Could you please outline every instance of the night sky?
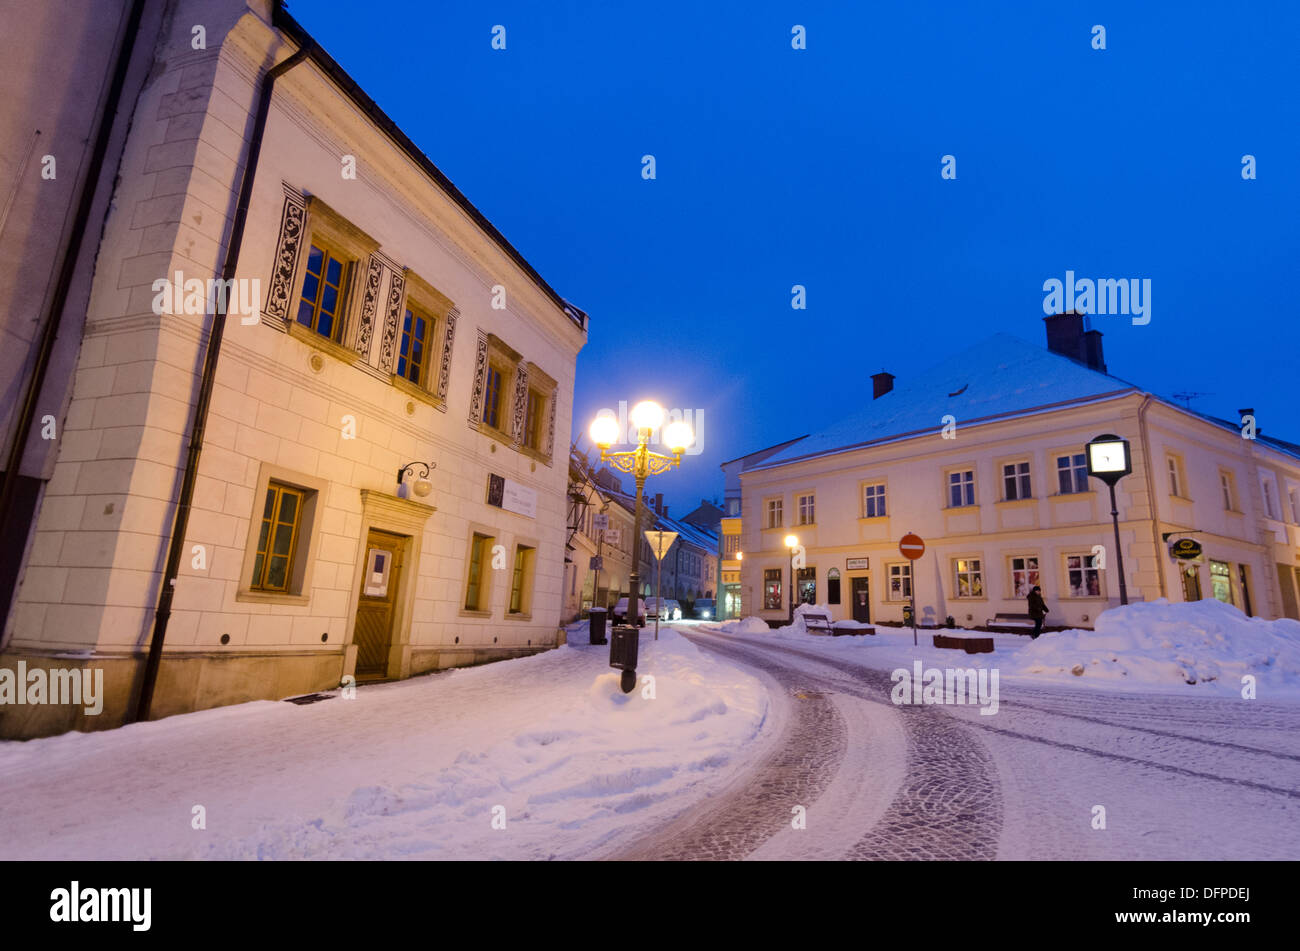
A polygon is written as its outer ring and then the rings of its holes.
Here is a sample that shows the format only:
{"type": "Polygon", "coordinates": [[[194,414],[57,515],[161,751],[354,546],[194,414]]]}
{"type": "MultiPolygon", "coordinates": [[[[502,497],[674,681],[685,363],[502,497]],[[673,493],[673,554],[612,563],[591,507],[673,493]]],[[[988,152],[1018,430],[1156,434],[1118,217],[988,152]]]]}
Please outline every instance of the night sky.
{"type": "Polygon", "coordinates": [[[1229,418],[1250,405],[1268,434],[1300,442],[1294,379],[1300,340],[1300,3],[1270,3],[806,3],[463,3],[384,0],[360,9],[354,0],[293,0],[288,9],[561,294],[591,314],[590,341],[579,357],[574,426],[582,434],[599,409],[644,398],[704,413],[703,452],[651,481],[680,514],[722,491],[720,462],[821,427],[871,398],[870,374],[885,368],[902,379],[999,330],[1042,345],[1044,281],[1065,276],[1151,279],[1151,322],[1137,327],[1126,316],[1096,316],[1110,372],[1159,393],[1200,392],[1192,407],[1229,418]],[[794,284],[807,287],[807,311],[790,308],[794,284]],[[1244,154],[1257,157],[1257,180],[1242,180],[1244,154]],[[807,50],[790,48],[795,24],[806,26],[807,50]],[[956,179],[940,178],[943,155],[956,158],[956,179]],[[655,155],[657,179],[642,179],[644,154],[655,155]],[[506,26],[506,50],[490,48],[496,24],[506,26]],[[1095,24],[1106,27],[1106,50],[1092,49],[1095,24]]]}

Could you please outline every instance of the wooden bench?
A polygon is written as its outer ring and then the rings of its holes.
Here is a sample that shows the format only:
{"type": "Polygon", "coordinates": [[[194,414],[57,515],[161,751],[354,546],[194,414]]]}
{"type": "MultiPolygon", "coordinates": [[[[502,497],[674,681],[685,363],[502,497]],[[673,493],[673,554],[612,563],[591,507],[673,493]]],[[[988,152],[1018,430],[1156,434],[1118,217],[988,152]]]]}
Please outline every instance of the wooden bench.
{"type": "Polygon", "coordinates": [[[1035,620],[1028,613],[997,613],[993,619],[986,621],[985,627],[991,631],[1006,633],[1022,633],[1031,632],[1035,624],[1035,620]]]}
{"type": "Polygon", "coordinates": [[[834,624],[832,632],[834,636],[853,635],[870,635],[874,636],[876,633],[874,626],[864,626],[858,627],[846,625],[842,624],[834,624]]]}
{"type": "Polygon", "coordinates": [[[811,632],[815,631],[821,633],[834,634],[834,629],[829,614],[825,613],[807,612],[803,612],[800,616],[802,617],[805,628],[811,632]]]}

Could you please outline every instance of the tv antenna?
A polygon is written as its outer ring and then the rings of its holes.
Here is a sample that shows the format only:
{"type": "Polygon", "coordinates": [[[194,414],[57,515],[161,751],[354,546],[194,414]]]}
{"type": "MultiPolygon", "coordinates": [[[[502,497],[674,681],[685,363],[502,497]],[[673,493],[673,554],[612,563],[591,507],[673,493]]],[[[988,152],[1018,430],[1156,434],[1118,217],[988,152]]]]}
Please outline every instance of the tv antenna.
{"type": "Polygon", "coordinates": [[[1184,391],[1171,394],[1174,398],[1184,402],[1185,408],[1190,409],[1190,404],[1193,399],[1204,396],[1213,395],[1212,393],[1196,391],[1184,391]]]}

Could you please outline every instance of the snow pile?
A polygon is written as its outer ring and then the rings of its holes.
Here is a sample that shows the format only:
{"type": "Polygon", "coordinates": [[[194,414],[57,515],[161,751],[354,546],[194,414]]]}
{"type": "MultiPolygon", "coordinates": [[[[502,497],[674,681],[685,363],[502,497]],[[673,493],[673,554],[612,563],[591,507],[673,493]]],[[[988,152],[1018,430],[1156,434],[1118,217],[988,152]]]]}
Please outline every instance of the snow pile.
{"type": "Polygon", "coordinates": [[[1285,693],[1300,694],[1300,622],[1288,619],[1269,621],[1248,617],[1236,608],[1213,599],[1181,604],[1160,600],[1109,609],[1098,617],[1095,631],[1073,630],[1050,633],[1026,644],[1002,669],[1008,674],[1050,675],[1069,679],[1122,681],[1136,685],[1207,684],[1239,695],[1244,675],[1255,676],[1262,697],[1285,693]]]}
{"type": "Polygon", "coordinates": [[[721,632],[729,634],[767,634],[772,630],[766,621],[754,616],[750,616],[743,619],[725,622],[720,627],[721,632]]]}
{"type": "Polygon", "coordinates": [[[569,645],[531,657],[357,689],[355,699],[334,698],[304,706],[264,701],[220,708],[112,730],[0,745],[0,774],[5,776],[5,807],[0,816],[0,857],[8,860],[396,858],[514,859],[587,857],[626,842],[719,789],[745,763],[768,714],[768,698],[761,682],[664,627],[657,642],[641,633],[638,688],[625,695],[608,663],[608,646],[588,646],[585,622],[567,627],[569,645]],[[192,827],[193,807],[202,805],[207,828],[192,827]]]}

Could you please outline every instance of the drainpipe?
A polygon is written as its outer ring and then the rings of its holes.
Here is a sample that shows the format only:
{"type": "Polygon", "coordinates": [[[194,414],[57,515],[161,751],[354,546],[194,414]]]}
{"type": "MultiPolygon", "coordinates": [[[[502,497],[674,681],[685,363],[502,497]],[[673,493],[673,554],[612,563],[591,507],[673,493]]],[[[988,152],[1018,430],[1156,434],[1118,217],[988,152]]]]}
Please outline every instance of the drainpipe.
{"type": "MultiPolygon", "coordinates": [[[[181,561],[210,402],[215,383],[215,374],[224,334],[228,294],[218,294],[216,309],[207,347],[200,388],[195,408],[185,467],[143,681],[133,720],[138,721],[148,720],[181,561]]],[[[263,79],[259,102],[221,278],[224,283],[234,280],[274,84],[277,78],[307,58],[309,50],[303,47],[270,70],[263,79]]]]}
{"type": "Polygon", "coordinates": [[[1154,549],[1156,553],[1160,596],[1168,598],[1165,576],[1164,558],[1161,553],[1163,542],[1160,536],[1156,498],[1155,484],[1152,480],[1151,456],[1146,419],[1146,413],[1154,398],[1148,393],[1138,411],[1138,420],[1143,452],[1145,478],[1147,483],[1154,549]]]}
{"type": "MultiPolygon", "coordinates": [[[[14,499],[20,475],[21,464],[38,408],[38,403],[60,328],[77,263],[102,174],[143,14],[145,0],[135,0],[129,12],[122,44],[115,63],[102,119],[98,130],[71,227],[70,240],[60,263],[53,294],[42,320],[42,330],[36,353],[35,364],[15,417],[16,424],[0,487],[0,538],[10,545],[15,562],[20,560],[30,532],[30,524],[24,532],[12,524],[14,499]]],[[[0,593],[0,601],[10,605],[18,583],[15,571],[14,591],[0,593]]]]}

